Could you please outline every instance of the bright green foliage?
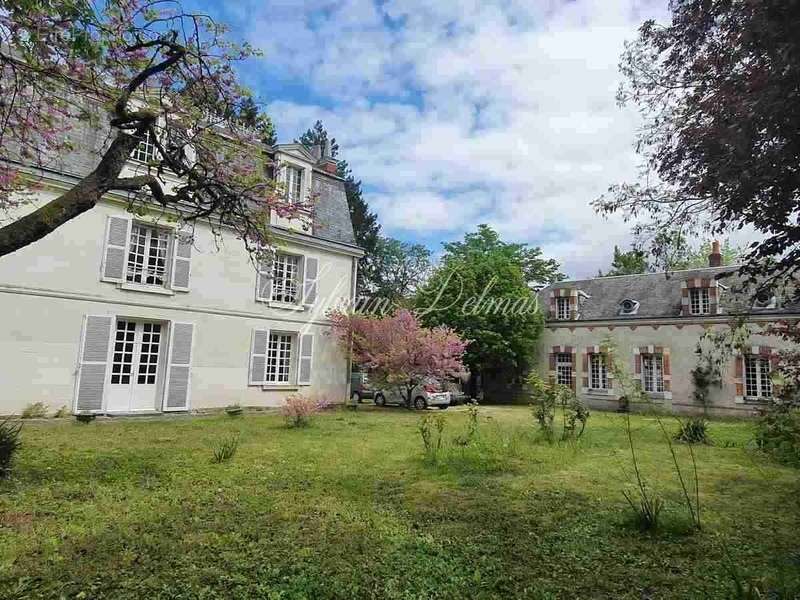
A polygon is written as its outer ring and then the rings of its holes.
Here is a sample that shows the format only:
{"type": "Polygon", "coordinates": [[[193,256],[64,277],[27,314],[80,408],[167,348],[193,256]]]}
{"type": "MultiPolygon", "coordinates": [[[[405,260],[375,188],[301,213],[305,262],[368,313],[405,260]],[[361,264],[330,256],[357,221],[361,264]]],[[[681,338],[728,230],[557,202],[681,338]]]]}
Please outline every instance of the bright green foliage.
{"type": "Polygon", "coordinates": [[[385,300],[389,306],[404,305],[417,289],[431,269],[431,250],[420,244],[413,244],[378,235],[373,252],[366,262],[364,269],[363,293],[373,300],[385,300]]]}
{"type": "Polygon", "coordinates": [[[495,231],[486,225],[480,225],[477,231],[466,235],[463,241],[444,243],[444,254],[439,265],[416,296],[415,304],[426,326],[448,325],[465,339],[472,341],[463,360],[473,373],[507,371],[520,374],[532,364],[538,337],[542,331],[543,321],[532,286],[545,284],[563,278],[556,262],[542,257],[539,248],[531,248],[526,245],[503,242],[495,231]]]}
{"type": "Polygon", "coordinates": [[[233,434],[221,440],[214,449],[213,452],[212,462],[219,464],[231,460],[235,455],[238,449],[239,443],[239,438],[238,434],[233,434]]]}
{"type": "Polygon", "coordinates": [[[647,254],[642,250],[634,248],[625,252],[621,251],[615,244],[614,251],[614,255],[611,268],[608,272],[604,273],[601,270],[598,274],[599,277],[626,275],[644,273],[652,270],[649,266],[647,260],[647,254]]]}
{"type": "Polygon", "coordinates": [[[712,443],[707,434],[708,422],[704,417],[690,417],[685,420],[679,421],[679,428],[675,436],[677,441],[693,444],[702,443],[712,443]]]}
{"type": "Polygon", "coordinates": [[[773,456],[779,461],[791,465],[800,466],[800,411],[796,408],[775,406],[760,419],[757,427],[756,442],[759,448],[773,456]]]}
{"type": "MultiPolygon", "coordinates": [[[[280,414],[247,414],[235,421],[226,416],[114,421],[81,426],[72,421],[28,422],[12,479],[0,483],[0,599],[66,598],[175,600],[379,598],[389,600],[469,598],[612,598],[616,600],[726,598],[732,586],[724,557],[763,579],[762,590],[770,590],[785,568],[797,584],[797,472],[748,449],[751,423],[710,420],[709,428],[716,445],[695,447],[703,477],[704,529],[687,537],[680,528],[686,520],[667,448],[657,423],[647,416],[630,415],[637,442],[637,454],[664,501],[662,533],[634,536],[627,525],[630,511],[620,493],[620,463],[626,448],[622,414],[592,413],[592,423],[573,452],[538,442],[526,407],[480,407],[480,436],[465,449],[443,444],[436,466],[422,460],[417,414],[400,409],[375,411],[364,405],[359,412],[329,411],[319,415],[313,428],[287,429],[280,414]],[[238,432],[242,440],[234,460],[220,467],[209,460],[216,441],[238,432]]],[[[444,410],[445,434],[464,432],[470,419],[462,408],[444,410]]]]}

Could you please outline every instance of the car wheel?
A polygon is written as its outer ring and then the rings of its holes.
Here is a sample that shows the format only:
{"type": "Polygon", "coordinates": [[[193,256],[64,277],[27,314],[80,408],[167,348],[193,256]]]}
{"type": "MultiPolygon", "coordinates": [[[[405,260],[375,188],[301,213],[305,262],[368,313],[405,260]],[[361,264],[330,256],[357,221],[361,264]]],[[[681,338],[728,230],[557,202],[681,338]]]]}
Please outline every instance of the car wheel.
{"type": "Polygon", "coordinates": [[[414,403],[414,408],[417,410],[423,410],[427,408],[427,404],[425,398],[421,396],[419,396],[415,398],[414,403]]]}
{"type": "Polygon", "coordinates": [[[362,402],[361,396],[359,392],[356,391],[351,394],[351,400],[352,402],[357,404],[362,402]]]}
{"type": "Polygon", "coordinates": [[[374,398],[374,402],[376,406],[384,406],[385,404],[385,398],[383,394],[379,393],[377,393],[374,398]]]}

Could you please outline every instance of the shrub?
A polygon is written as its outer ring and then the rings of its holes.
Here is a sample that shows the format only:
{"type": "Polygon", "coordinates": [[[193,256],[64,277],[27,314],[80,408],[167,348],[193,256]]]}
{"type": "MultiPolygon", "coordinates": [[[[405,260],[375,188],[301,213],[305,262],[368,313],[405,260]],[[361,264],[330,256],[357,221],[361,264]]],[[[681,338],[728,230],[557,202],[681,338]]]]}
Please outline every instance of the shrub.
{"type": "Polygon", "coordinates": [[[12,462],[15,454],[21,445],[20,438],[22,423],[14,423],[8,418],[0,422],[0,479],[4,479],[8,477],[11,471],[12,462]]]}
{"type": "Polygon", "coordinates": [[[757,422],[755,444],[763,451],[769,454],[782,463],[800,466],[800,410],[787,407],[777,406],[769,411],[757,422]]]}
{"type": "Polygon", "coordinates": [[[577,398],[573,390],[566,386],[546,382],[533,372],[527,379],[532,388],[534,401],[531,406],[534,417],[546,439],[551,442],[555,439],[554,421],[556,407],[561,407],[563,417],[562,440],[575,439],[579,438],[584,432],[590,413],[585,404],[577,398]]]}
{"type": "Polygon", "coordinates": [[[696,444],[701,443],[706,444],[710,444],[710,439],[708,436],[706,419],[702,417],[692,417],[685,421],[679,421],[679,429],[675,436],[675,440],[691,444],[696,444]]]}
{"type": "Polygon", "coordinates": [[[329,403],[326,398],[316,399],[304,396],[301,394],[291,394],[286,399],[281,411],[289,427],[302,427],[310,425],[313,417],[321,410],[327,407],[329,403]]]}
{"type": "Polygon", "coordinates": [[[658,529],[660,516],[664,506],[663,499],[656,493],[647,489],[639,479],[635,494],[624,489],[622,493],[634,511],[635,521],[639,528],[645,531],[650,531],[658,529]]]}
{"type": "Polygon", "coordinates": [[[590,413],[585,404],[575,396],[571,389],[568,394],[564,396],[565,403],[563,405],[564,422],[562,436],[562,440],[573,439],[577,439],[581,437],[584,432],[590,413]]]}
{"type": "Polygon", "coordinates": [[[212,461],[218,464],[231,460],[235,455],[237,451],[239,443],[239,438],[238,433],[222,440],[214,450],[212,461]]]}
{"type": "Polygon", "coordinates": [[[54,413],[53,418],[63,418],[69,415],[69,410],[67,406],[63,405],[54,413]]]}
{"type": "Polygon", "coordinates": [[[418,430],[421,436],[424,448],[425,458],[431,462],[436,463],[438,459],[438,455],[442,447],[443,439],[443,433],[445,426],[445,418],[441,415],[434,416],[426,415],[420,419],[418,426],[418,430]],[[435,432],[435,440],[434,437],[434,430],[435,432]]]}
{"type": "Polygon", "coordinates": [[[454,442],[460,446],[467,446],[473,442],[478,436],[478,419],[479,413],[477,401],[473,400],[467,404],[468,423],[466,431],[462,435],[455,437],[454,442]]]}
{"type": "Polygon", "coordinates": [[[45,418],[47,415],[47,407],[44,403],[40,402],[35,402],[27,405],[21,414],[21,419],[45,418]]]}

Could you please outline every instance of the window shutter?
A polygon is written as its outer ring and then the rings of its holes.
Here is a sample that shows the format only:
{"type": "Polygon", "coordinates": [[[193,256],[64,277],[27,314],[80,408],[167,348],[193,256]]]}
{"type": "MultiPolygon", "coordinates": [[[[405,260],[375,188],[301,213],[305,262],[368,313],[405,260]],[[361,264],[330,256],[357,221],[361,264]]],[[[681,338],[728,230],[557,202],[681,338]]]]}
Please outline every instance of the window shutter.
{"type": "Polygon", "coordinates": [[[259,301],[267,302],[271,299],[272,283],[272,261],[264,259],[259,261],[257,267],[256,290],[256,300],[259,301]]]}
{"type": "Polygon", "coordinates": [[[84,320],[77,380],[76,387],[75,412],[101,412],[103,408],[103,401],[108,355],[108,351],[114,318],[110,316],[103,316],[87,315],[84,320]]]}
{"type": "Polygon", "coordinates": [[[189,404],[190,381],[194,323],[171,322],[170,327],[170,345],[163,411],[177,411],[188,410],[189,404]]]}
{"type": "Polygon", "coordinates": [[[131,219],[124,217],[109,216],[107,222],[103,260],[101,272],[101,280],[120,283],[124,281],[130,235],[131,219]]]}
{"type": "Polygon", "coordinates": [[[173,290],[189,292],[190,268],[192,248],[192,237],[185,234],[177,233],[175,237],[173,254],[172,277],[171,286],[173,290]]]}
{"type": "Polygon", "coordinates": [[[266,359],[269,336],[269,330],[253,330],[252,335],[248,377],[248,385],[262,385],[265,383],[266,359]]]}
{"type": "Polygon", "coordinates": [[[314,338],[313,334],[303,334],[299,336],[300,340],[300,347],[298,371],[298,385],[310,385],[311,383],[314,338]]]}
{"type": "Polygon", "coordinates": [[[303,303],[306,305],[312,305],[316,302],[317,296],[318,261],[318,259],[310,257],[305,257],[304,263],[304,275],[303,298],[303,303]]]}

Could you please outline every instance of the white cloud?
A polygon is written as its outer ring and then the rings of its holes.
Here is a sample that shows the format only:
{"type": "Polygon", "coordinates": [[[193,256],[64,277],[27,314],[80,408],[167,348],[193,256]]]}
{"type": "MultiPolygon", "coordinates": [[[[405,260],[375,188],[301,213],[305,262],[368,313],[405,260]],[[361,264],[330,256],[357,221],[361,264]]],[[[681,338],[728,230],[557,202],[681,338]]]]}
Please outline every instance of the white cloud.
{"type": "Polygon", "coordinates": [[[327,108],[295,99],[277,99],[268,106],[283,139],[292,139],[319,118],[336,136],[344,156],[368,189],[368,198],[388,233],[406,238],[439,234],[443,240],[459,236],[481,221],[495,225],[507,238],[536,244],[563,263],[570,275],[591,275],[608,266],[614,244],[627,244],[629,227],[618,219],[603,221],[588,205],[612,183],[635,177],[637,163],[632,144],[638,122],[635,112],[617,108],[614,97],[619,80],[617,65],[624,40],[633,38],[642,19],[665,14],[664,3],[627,0],[524,1],[391,0],[380,5],[368,0],[337,2],[316,0],[301,7],[292,2],[251,5],[251,41],[267,50],[266,67],[310,86],[315,95],[325,98],[327,108]]]}

